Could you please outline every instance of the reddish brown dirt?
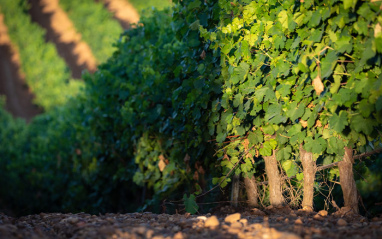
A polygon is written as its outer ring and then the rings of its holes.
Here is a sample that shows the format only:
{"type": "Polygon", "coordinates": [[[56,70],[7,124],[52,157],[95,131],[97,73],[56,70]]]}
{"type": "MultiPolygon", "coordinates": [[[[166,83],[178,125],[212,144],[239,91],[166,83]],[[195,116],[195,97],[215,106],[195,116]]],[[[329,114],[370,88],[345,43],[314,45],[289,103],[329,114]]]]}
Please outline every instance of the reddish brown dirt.
{"type": "Polygon", "coordinates": [[[42,112],[42,110],[32,103],[34,97],[25,82],[24,78],[20,72],[20,67],[19,54],[13,46],[7,32],[7,28],[4,23],[4,16],[0,14],[0,95],[6,95],[6,102],[5,109],[10,112],[14,116],[23,118],[29,121],[38,114],[42,112]]]}
{"type": "Polygon", "coordinates": [[[77,33],[71,21],[66,14],[60,7],[57,0],[28,0],[31,4],[30,14],[33,20],[46,29],[46,40],[53,42],[56,46],[59,54],[64,59],[71,70],[73,78],[79,79],[83,70],[87,69],[90,73],[96,71],[96,61],[89,46],[85,42],[81,41],[81,35],[77,33]]]}
{"type": "Polygon", "coordinates": [[[203,216],[157,214],[149,213],[141,213],[92,215],[84,213],[72,214],[50,213],[43,213],[16,218],[9,217],[0,213],[0,238],[14,239],[19,238],[68,238],[77,239],[81,238],[92,239],[99,238],[104,239],[128,238],[177,239],[196,238],[220,239],[229,238],[258,239],[265,238],[276,239],[345,238],[358,238],[365,239],[382,238],[382,218],[376,218],[369,220],[360,216],[328,215],[325,210],[318,213],[309,213],[291,210],[287,208],[280,208],[262,211],[255,209],[239,213],[221,213],[214,215],[208,214],[203,216]]]}
{"type": "Polygon", "coordinates": [[[124,29],[128,29],[130,28],[130,24],[137,24],[139,20],[140,17],[137,11],[128,1],[124,0],[101,0],[104,4],[108,10],[114,14],[114,18],[118,20],[120,24],[124,29]]]}

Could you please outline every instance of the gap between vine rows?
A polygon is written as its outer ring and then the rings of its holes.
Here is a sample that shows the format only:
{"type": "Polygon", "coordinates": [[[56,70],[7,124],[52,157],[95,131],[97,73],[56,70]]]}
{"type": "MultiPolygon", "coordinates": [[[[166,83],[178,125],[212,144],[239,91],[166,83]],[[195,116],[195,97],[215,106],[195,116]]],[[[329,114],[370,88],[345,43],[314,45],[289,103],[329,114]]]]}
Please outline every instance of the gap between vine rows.
{"type": "Polygon", "coordinates": [[[54,43],[60,56],[64,59],[69,68],[71,69],[72,77],[80,80],[83,69],[93,73],[96,69],[96,61],[90,48],[86,43],[81,40],[81,34],[78,33],[67,15],[61,8],[58,0],[29,0],[31,6],[29,13],[33,21],[37,23],[45,29],[46,29],[46,40],[54,43]]]}
{"type": "Polygon", "coordinates": [[[32,103],[34,96],[28,87],[23,76],[20,72],[20,62],[19,55],[15,48],[12,44],[8,34],[7,28],[4,22],[4,15],[0,14],[0,95],[5,95],[6,98],[5,109],[11,113],[15,117],[20,117],[26,119],[27,123],[35,116],[41,113],[42,109],[32,103]]]}

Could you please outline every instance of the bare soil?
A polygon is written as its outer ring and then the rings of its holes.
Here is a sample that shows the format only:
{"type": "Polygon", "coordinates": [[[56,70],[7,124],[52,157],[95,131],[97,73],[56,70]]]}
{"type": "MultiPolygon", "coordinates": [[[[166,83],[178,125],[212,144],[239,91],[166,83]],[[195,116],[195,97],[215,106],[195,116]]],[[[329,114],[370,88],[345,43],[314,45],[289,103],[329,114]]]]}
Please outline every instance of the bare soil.
{"type": "Polygon", "coordinates": [[[37,23],[47,30],[46,39],[54,43],[55,44],[59,54],[65,61],[68,66],[71,70],[73,78],[77,79],[81,78],[82,71],[86,69],[90,72],[94,72],[97,66],[95,58],[92,53],[90,47],[85,42],[81,41],[81,33],[76,32],[75,28],[65,12],[60,8],[58,0],[28,0],[31,4],[31,8],[29,12],[33,21],[37,22],[37,23]]]}
{"type": "Polygon", "coordinates": [[[6,102],[5,109],[11,113],[15,117],[23,118],[29,121],[38,114],[42,112],[42,109],[32,103],[34,96],[25,82],[25,78],[20,72],[20,60],[19,55],[15,47],[13,47],[7,32],[7,28],[4,23],[4,16],[0,14],[0,95],[6,95],[6,102]]]}
{"type": "Polygon", "coordinates": [[[128,29],[130,28],[130,24],[137,24],[139,20],[140,17],[138,12],[137,11],[128,1],[124,0],[101,0],[104,4],[108,10],[114,14],[114,17],[120,24],[124,29],[128,29]]]}
{"type": "Polygon", "coordinates": [[[219,238],[282,238],[286,239],[313,238],[360,238],[364,239],[373,238],[382,238],[382,217],[375,218],[371,220],[355,215],[337,214],[327,215],[326,210],[318,213],[310,213],[303,211],[295,211],[288,208],[269,208],[263,211],[256,209],[248,210],[241,213],[235,213],[231,207],[226,207],[214,215],[209,214],[200,216],[185,214],[181,215],[155,214],[149,212],[141,213],[94,215],[84,213],[72,214],[50,213],[41,213],[37,215],[31,215],[18,218],[13,218],[0,213],[0,238],[78,238],[148,238],[159,239],[206,238],[210,239],[219,238]]]}

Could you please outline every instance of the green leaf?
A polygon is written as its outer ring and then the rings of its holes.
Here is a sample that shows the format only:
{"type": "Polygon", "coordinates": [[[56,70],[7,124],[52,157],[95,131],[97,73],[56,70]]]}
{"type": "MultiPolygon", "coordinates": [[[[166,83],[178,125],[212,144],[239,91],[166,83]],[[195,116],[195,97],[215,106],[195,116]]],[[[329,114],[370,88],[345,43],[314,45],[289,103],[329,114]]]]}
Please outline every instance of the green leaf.
{"type": "Polygon", "coordinates": [[[314,28],[319,25],[319,24],[321,20],[321,12],[318,10],[314,12],[311,17],[309,21],[308,26],[310,28],[314,28]]]}
{"type": "Polygon", "coordinates": [[[262,156],[270,156],[272,155],[272,151],[276,148],[277,144],[277,141],[273,139],[269,139],[271,140],[265,142],[263,145],[263,146],[259,151],[262,156]]]}
{"type": "Polygon", "coordinates": [[[267,92],[268,91],[268,87],[263,87],[255,91],[255,98],[260,102],[262,101],[264,96],[267,92]]]}
{"type": "Polygon", "coordinates": [[[186,211],[192,214],[195,214],[198,210],[199,208],[196,202],[196,200],[195,195],[191,194],[190,195],[188,198],[186,194],[184,194],[183,199],[185,205],[186,211]]]}
{"type": "Polygon", "coordinates": [[[327,149],[327,153],[332,154],[343,155],[344,151],[344,145],[343,141],[335,137],[330,137],[327,142],[328,142],[327,149]]]}
{"type": "Polygon", "coordinates": [[[215,185],[219,183],[219,178],[215,177],[212,179],[212,184],[215,185]]]}
{"type": "Polygon", "coordinates": [[[237,107],[243,103],[243,100],[244,98],[240,93],[235,95],[233,103],[234,107],[237,107]]]}
{"type": "Polygon", "coordinates": [[[281,113],[281,105],[275,104],[271,104],[268,109],[264,117],[266,121],[269,121],[276,116],[279,116],[281,113]]]}
{"type": "Polygon", "coordinates": [[[196,0],[194,1],[189,3],[187,7],[189,10],[193,10],[192,9],[200,7],[201,3],[201,2],[200,0],[196,0]]]}
{"type": "Polygon", "coordinates": [[[375,39],[375,43],[377,52],[382,53],[382,36],[377,36],[375,39]]]}
{"type": "Polygon", "coordinates": [[[285,160],[290,158],[292,150],[291,146],[286,146],[286,147],[281,149],[277,151],[276,156],[277,160],[280,161],[285,160]]]}
{"type": "Polygon", "coordinates": [[[306,136],[306,132],[304,131],[302,131],[298,133],[290,138],[290,144],[293,145],[299,144],[303,142],[306,136]]]}
{"type": "Polygon", "coordinates": [[[340,39],[335,42],[336,46],[337,46],[336,50],[341,53],[348,52],[346,53],[350,53],[352,50],[352,44],[351,37],[349,36],[342,36],[340,39]]]}
{"type": "Polygon", "coordinates": [[[305,113],[305,108],[304,104],[300,104],[297,108],[297,105],[298,103],[294,101],[288,107],[288,112],[287,110],[286,114],[291,120],[293,122],[297,119],[304,115],[304,111],[305,113]]]}
{"type": "Polygon", "coordinates": [[[225,140],[226,136],[227,136],[225,132],[220,132],[216,137],[216,141],[219,143],[221,143],[225,140]]]}
{"type": "Polygon", "coordinates": [[[325,78],[330,76],[331,75],[336,64],[338,59],[337,54],[335,51],[330,51],[324,59],[322,59],[320,63],[321,67],[321,78],[325,78]]]}
{"type": "Polygon", "coordinates": [[[374,110],[374,106],[373,105],[369,103],[367,99],[364,99],[359,103],[358,108],[361,113],[363,117],[368,118],[373,111],[374,110]]]}
{"type": "Polygon", "coordinates": [[[325,157],[323,161],[323,165],[327,165],[333,163],[334,159],[334,157],[330,155],[329,155],[325,157]]]}
{"type": "Polygon", "coordinates": [[[298,66],[299,70],[305,73],[309,72],[309,70],[304,64],[300,63],[298,63],[298,66]]]}
{"type": "Polygon", "coordinates": [[[326,142],[323,138],[319,138],[315,140],[311,137],[306,137],[304,141],[304,143],[305,141],[304,148],[306,151],[318,154],[321,154],[326,148],[326,142]]]}
{"type": "Polygon", "coordinates": [[[290,137],[296,135],[301,132],[302,128],[302,125],[298,123],[299,124],[294,124],[288,131],[288,136],[290,137]]]}
{"type": "Polygon", "coordinates": [[[372,131],[373,133],[373,128],[376,124],[376,122],[372,119],[368,118],[366,119],[364,118],[360,115],[356,115],[351,118],[351,120],[350,127],[356,131],[357,133],[362,132],[366,134],[364,135],[371,135],[372,131]]]}
{"type": "Polygon", "coordinates": [[[195,183],[195,188],[196,190],[194,194],[197,195],[201,194],[202,193],[202,189],[198,183],[195,183]]]}
{"type": "Polygon", "coordinates": [[[314,29],[312,33],[310,38],[308,39],[314,43],[315,42],[320,42],[323,34],[323,30],[319,31],[321,30],[314,29]]]}
{"type": "Polygon", "coordinates": [[[133,177],[133,182],[140,186],[144,186],[144,173],[143,175],[140,171],[136,171],[133,177]]]}
{"type": "Polygon", "coordinates": [[[287,11],[283,10],[284,11],[280,11],[280,13],[278,15],[278,19],[280,22],[283,28],[284,29],[288,29],[288,16],[287,11]]]}
{"type": "Polygon", "coordinates": [[[250,132],[248,136],[249,144],[250,142],[251,146],[253,146],[258,145],[258,144],[263,142],[263,133],[259,130],[255,130],[254,132],[250,132]]]}
{"type": "Polygon", "coordinates": [[[275,131],[272,125],[268,124],[268,125],[263,126],[262,129],[264,133],[265,134],[269,135],[273,135],[275,131]]]}
{"type": "Polygon", "coordinates": [[[364,66],[370,58],[374,57],[376,53],[372,48],[372,40],[370,39],[364,43],[364,46],[366,46],[366,50],[365,48],[362,52],[362,56],[360,61],[356,64],[356,69],[353,71],[356,72],[360,72],[364,67],[364,66]]]}
{"type": "Polygon", "coordinates": [[[348,124],[347,116],[347,112],[345,111],[340,111],[340,113],[338,116],[335,112],[330,118],[329,116],[329,124],[330,128],[340,133],[341,132],[343,131],[348,124]]]}
{"type": "Polygon", "coordinates": [[[351,7],[352,7],[354,8],[357,2],[357,0],[343,0],[344,8],[345,10],[351,7]]]}
{"type": "Polygon", "coordinates": [[[243,173],[246,173],[252,170],[253,166],[251,160],[248,158],[246,158],[245,161],[245,163],[240,165],[240,168],[243,173]]]}
{"type": "Polygon", "coordinates": [[[212,183],[215,185],[219,183],[223,180],[224,180],[220,185],[221,188],[223,188],[227,186],[228,182],[232,181],[231,180],[230,178],[225,178],[225,176],[223,176],[219,178],[214,177],[216,178],[213,178],[212,183]]]}
{"type": "Polygon", "coordinates": [[[271,71],[276,73],[274,75],[277,77],[279,77],[283,75],[285,76],[289,76],[288,75],[290,71],[290,66],[288,62],[283,61],[279,61],[276,65],[276,67],[271,71]]]}
{"type": "Polygon", "coordinates": [[[191,24],[190,24],[189,28],[192,30],[198,30],[200,25],[200,21],[198,20],[196,20],[196,21],[191,24]]]}
{"type": "Polygon", "coordinates": [[[245,134],[246,132],[245,128],[241,126],[239,126],[235,128],[238,135],[240,135],[240,136],[245,134]]]}
{"type": "Polygon", "coordinates": [[[296,175],[298,171],[298,167],[294,162],[293,160],[285,160],[287,161],[283,161],[281,165],[282,165],[282,167],[286,173],[288,177],[291,177],[296,175]]]}
{"type": "Polygon", "coordinates": [[[304,178],[304,177],[303,173],[298,173],[296,174],[296,178],[300,183],[304,178]]]}
{"type": "Polygon", "coordinates": [[[248,72],[249,68],[249,64],[248,64],[245,62],[241,62],[239,66],[234,69],[234,72],[232,77],[231,78],[233,84],[236,84],[243,81],[245,78],[248,72]]]}

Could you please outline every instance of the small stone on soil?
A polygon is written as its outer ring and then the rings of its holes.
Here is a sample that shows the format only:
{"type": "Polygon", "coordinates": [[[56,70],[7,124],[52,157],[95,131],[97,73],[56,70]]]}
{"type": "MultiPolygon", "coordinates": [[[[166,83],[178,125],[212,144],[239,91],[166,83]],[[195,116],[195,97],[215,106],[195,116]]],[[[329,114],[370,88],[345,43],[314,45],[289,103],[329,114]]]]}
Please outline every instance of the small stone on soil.
{"type": "Polygon", "coordinates": [[[220,225],[218,218],[216,216],[212,216],[208,218],[205,222],[205,227],[211,228],[215,228],[219,226],[219,223],[220,225]]]}
{"type": "Polygon", "coordinates": [[[232,223],[238,221],[239,219],[240,221],[241,215],[240,213],[237,213],[229,215],[225,218],[225,222],[232,223]]]}
{"type": "Polygon", "coordinates": [[[295,224],[299,224],[299,225],[303,224],[303,221],[299,218],[295,220],[295,224]]]}
{"type": "Polygon", "coordinates": [[[323,221],[324,219],[321,215],[317,214],[316,215],[312,217],[316,220],[323,221]]]}
{"type": "Polygon", "coordinates": [[[337,225],[340,226],[346,226],[348,224],[344,219],[340,219],[337,221],[337,225]]]}
{"type": "Polygon", "coordinates": [[[231,224],[231,228],[234,228],[241,229],[243,226],[241,223],[236,221],[237,222],[234,222],[231,224]]]}
{"type": "Polygon", "coordinates": [[[322,210],[318,212],[317,215],[319,215],[323,217],[325,217],[329,214],[328,213],[326,210],[322,210]]]}
{"type": "Polygon", "coordinates": [[[174,235],[174,239],[183,239],[184,237],[182,233],[183,232],[179,232],[174,235]]]}

